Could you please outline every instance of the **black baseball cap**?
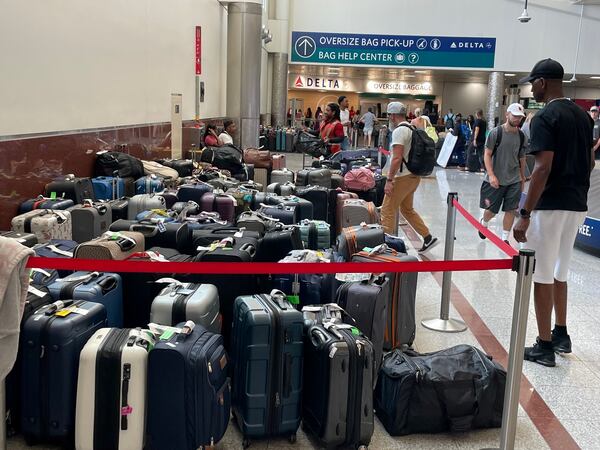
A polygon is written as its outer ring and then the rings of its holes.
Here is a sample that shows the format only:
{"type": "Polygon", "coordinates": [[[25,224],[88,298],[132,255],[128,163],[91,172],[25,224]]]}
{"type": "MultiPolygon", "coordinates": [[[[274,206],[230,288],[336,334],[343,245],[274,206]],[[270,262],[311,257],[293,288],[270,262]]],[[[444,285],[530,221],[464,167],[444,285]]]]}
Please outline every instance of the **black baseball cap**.
{"type": "Polygon", "coordinates": [[[538,78],[551,79],[564,79],[564,69],[562,65],[558,62],[552,59],[548,58],[540,61],[536,63],[531,72],[528,76],[518,81],[522,84],[531,82],[538,78]]]}

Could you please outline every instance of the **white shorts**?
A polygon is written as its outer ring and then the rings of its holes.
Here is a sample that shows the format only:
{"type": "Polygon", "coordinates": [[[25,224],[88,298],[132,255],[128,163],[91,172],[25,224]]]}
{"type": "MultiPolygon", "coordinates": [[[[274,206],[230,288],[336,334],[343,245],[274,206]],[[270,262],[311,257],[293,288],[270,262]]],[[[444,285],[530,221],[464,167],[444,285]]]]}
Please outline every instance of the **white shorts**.
{"type": "Polygon", "coordinates": [[[364,128],[363,130],[363,134],[366,136],[368,136],[372,135],[373,131],[373,128],[364,128]]]}
{"type": "Polygon", "coordinates": [[[530,226],[527,232],[527,242],[523,247],[535,250],[536,265],[533,282],[543,284],[553,284],[555,279],[566,283],[568,275],[570,262],[573,252],[574,243],[579,229],[586,217],[587,212],[581,212],[557,210],[541,210],[532,212],[530,226]]]}

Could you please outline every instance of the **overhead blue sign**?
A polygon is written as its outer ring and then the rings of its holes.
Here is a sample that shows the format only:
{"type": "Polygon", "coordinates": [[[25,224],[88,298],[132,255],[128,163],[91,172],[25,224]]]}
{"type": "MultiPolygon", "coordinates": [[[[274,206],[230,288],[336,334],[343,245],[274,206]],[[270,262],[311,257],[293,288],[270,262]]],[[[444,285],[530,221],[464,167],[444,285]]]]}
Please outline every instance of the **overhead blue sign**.
{"type": "Polygon", "coordinates": [[[291,61],[300,63],[390,66],[447,67],[494,68],[496,43],[496,38],[474,37],[410,36],[371,35],[355,34],[322,33],[293,31],[292,36],[292,44],[291,61]]]}

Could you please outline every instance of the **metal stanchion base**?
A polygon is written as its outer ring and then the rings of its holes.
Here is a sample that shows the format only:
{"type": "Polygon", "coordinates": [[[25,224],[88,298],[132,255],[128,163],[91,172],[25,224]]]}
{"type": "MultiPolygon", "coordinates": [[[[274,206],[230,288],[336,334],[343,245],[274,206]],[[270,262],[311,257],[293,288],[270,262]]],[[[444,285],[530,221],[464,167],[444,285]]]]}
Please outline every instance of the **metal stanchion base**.
{"type": "Polygon", "coordinates": [[[462,321],[457,319],[442,319],[437,318],[433,319],[427,319],[422,321],[421,323],[425,328],[436,331],[450,333],[456,333],[465,331],[467,328],[466,324],[462,321]]]}

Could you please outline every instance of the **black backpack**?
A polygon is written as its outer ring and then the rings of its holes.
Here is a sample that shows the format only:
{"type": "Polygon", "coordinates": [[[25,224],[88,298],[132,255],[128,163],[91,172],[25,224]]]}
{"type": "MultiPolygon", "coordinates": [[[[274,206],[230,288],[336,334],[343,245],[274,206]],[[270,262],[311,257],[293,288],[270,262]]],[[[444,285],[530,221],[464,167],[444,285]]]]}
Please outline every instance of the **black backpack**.
{"type": "Polygon", "coordinates": [[[140,178],[144,176],[144,168],[142,162],[138,159],[126,153],[116,151],[98,152],[95,164],[95,176],[115,176],[115,173],[118,177],[125,178],[130,177],[136,179],[140,178]]]}
{"type": "MultiPolygon", "coordinates": [[[[492,158],[495,155],[501,143],[503,134],[503,127],[502,125],[498,127],[497,128],[497,136],[494,148],[492,154],[492,158]]],[[[525,136],[524,132],[520,129],[518,129],[519,134],[520,138],[520,141],[519,154],[524,146],[525,136]]]]}
{"type": "Polygon", "coordinates": [[[435,143],[424,130],[418,129],[412,125],[402,124],[400,126],[406,127],[412,130],[411,147],[408,158],[408,160],[403,159],[403,165],[413,174],[419,176],[427,176],[432,173],[436,162],[436,156],[435,143]]]}
{"type": "Polygon", "coordinates": [[[233,145],[229,144],[221,147],[206,147],[201,154],[201,161],[204,162],[209,163],[221,170],[228,170],[232,175],[237,174],[243,171],[243,152],[238,148],[233,145]]]}

